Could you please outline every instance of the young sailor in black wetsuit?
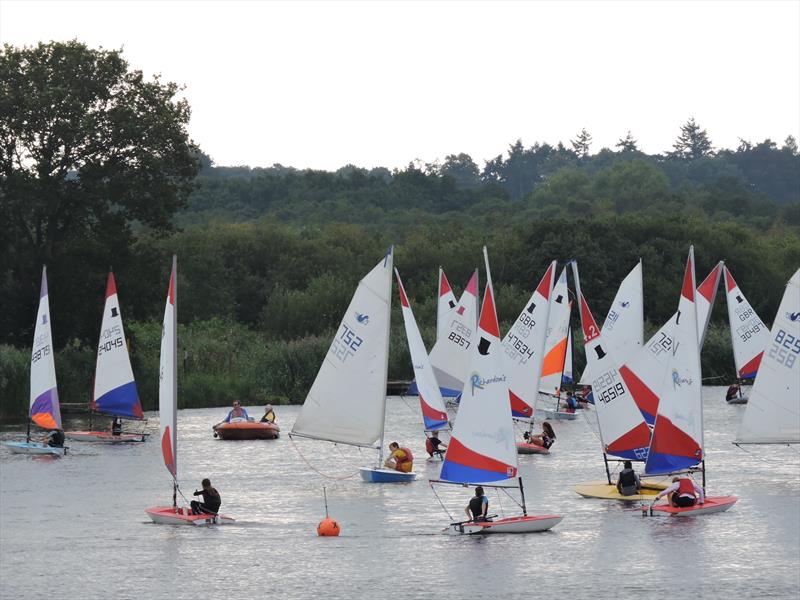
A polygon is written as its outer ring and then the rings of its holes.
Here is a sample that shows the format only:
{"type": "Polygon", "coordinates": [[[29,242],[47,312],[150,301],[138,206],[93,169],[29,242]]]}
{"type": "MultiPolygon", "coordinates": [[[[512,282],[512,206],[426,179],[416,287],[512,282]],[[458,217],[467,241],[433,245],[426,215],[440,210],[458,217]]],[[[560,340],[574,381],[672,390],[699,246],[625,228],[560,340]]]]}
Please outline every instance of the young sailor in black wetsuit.
{"type": "Polygon", "coordinates": [[[625,461],[623,470],[620,472],[617,483],[617,491],[623,496],[631,496],[637,494],[639,491],[641,486],[639,477],[633,469],[631,461],[625,461]]]}
{"type": "Polygon", "coordinates": [[[465,512],[470,519],[474,521],[486,521],[488,513],[488,499],[484,494],[483,487],[479,486],[475,490],[475,496],[470,501],[468,505],[465,509],[465,512]]]}
{"type": "Polygon", "coordinates": [[[221,497],[219,493],[211,484],[210,480],[207,478],[202,480],[203,491],[195,491],[193,495],[196,496],[202,495],[203,499],[202,503],[195,500],[191,501],[192,514],[198,515],[201,514],[217,514],[221,503],[221,497]]]}
{"type": "Polygon", "coordinates": [[[65,437],[64,432],[60,429],[55,429],[48,432],[45,436],[43,440],[43,444],[50,447],[55,447],[59,448],[64,447],[65,437]]]}

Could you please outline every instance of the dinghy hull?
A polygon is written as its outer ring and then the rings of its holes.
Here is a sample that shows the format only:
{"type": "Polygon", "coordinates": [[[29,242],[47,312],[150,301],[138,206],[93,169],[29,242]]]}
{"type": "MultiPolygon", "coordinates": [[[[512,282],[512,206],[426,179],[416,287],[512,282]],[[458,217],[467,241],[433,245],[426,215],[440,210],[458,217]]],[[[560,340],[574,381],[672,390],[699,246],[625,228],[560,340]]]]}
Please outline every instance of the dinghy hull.
{"type": "Polygon", "coordinates": [[[542,411],[547,419],[552,420],[573,420],[577,419],[577,412],[554,411],[553,410],[546,409],[542,411]]]}
{"type": "Polygon", "coordinates": [[[388,469],[380,469],[363,467],[359,469],[363,481],[370,483],[403,483],[415,481],[418,475],[414,472],[406,473],[388,469]]]}
{"type": "Polygon", "coordinates": [[[154,523],[160,524],[177,525],[195,525],[199,526],[208,525],[230,524],[236,521],[232,518],[221,514],[215,515],[197,515],[187,514],[191,511],[186,507],[178,509],[169,505],[168,507],[159,507],[149,508],[145,511],[154,523]]]}
{"type": "Polygon", "coordinates": [[[738,496],[710,497],[706,496],[704,504],[681,508],[674,507],[668,504],[664,504],[643,508],[643,513],[648,511],[651,516],[659,515],[680,516],[693,516],[723,512],[729,509],[738,501],[738,496]]]}
{"type": "Polygon", "coordinates": [[[280,427],[272,423],[260,422],[249,422],[240,422],[224,423],[214,427],[214,432],[216,436],[223,440],[242,440],[265,439],[275,439],[279,437],[280,427]]]}
{"type": "Polygon", "coordinates": [[[563,516],[557,515],[541,515],[539,516],[523,516],[506,518],[494,521],[456,523],[451,525],[445,532],[450,533],[471,535],[478,534],[520,534],[547,531],[562,521],[563,516]]]}
{"type": "Polygon", "coordinates": [[[146,438],[147,434],[129,434],[125,433],[118,435],[114,435],[109,432],[99,431],[74,431],[72,432],[65,432],[65,437],[70,440],[88,442],[117,443],[144,442],[146,438]]]}
{"type": "Polygon", "coordinates": [[[517,454],[550,454],[549,449],[543,447],[535,444],[531,444],[523,442],[516,442],[517,454]]]}
{"type": "Polygon", "coordinates": [[[61,456],[66,454],[67,447],[51,447],[40,443],[30,442],[2,442],[13,454],[44,455],[50,455],[61,456]]]}
{"type": "Polygon", "coordinates": [[[579,484],[573,488],[576,493],[586,498],[593,498],[626,501],[633,501],[652,500],[659,492],[667,487],[668,483],[646,482],[642,482],[642,486],[639,494],[624,496],[620,494],[614,484],[609,484],[604,481],[596,481],[583,484],[579,484]]]}
{"type": "Polygon", "coordinates": [[[730,400],[726,400],[727,404],[747,404],[747,403],[749,399],[749,395],[744,395],[740,397],[738,395],[730,400]]]}

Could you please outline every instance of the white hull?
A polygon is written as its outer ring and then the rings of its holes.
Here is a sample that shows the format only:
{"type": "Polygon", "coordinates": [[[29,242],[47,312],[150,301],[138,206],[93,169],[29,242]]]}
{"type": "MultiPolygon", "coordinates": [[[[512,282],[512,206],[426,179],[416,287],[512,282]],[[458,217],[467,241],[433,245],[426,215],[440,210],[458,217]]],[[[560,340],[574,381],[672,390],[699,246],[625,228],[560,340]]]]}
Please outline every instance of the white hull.
{"type": "Polygon", "coordinates": [[[740,397],[738,396],[730,400],[725,400],[729,404],[745,404],[747,403],[749,399],[749,395],[744,395],[740,397]]]}
{"type": "Polygon", "coordinates": [[[6,442],[2,443],[14,454],[41,455],[52,455],[61,456],[66,454],[66,447],[51,447],[43,444],[31,442],[30,443],[22,442],[6,442]]]}
{"type": "Polygon", "coordinates": [[[542,411],[547,419],[554,420],[573,420],[577,419],[577,412],[566,412],[544,409],[542,411]]]}
{"type": "Polygon", "coordinates": [[[562,521],[563,516],[557,515],[538,516],[513,517],[487,522],[470,522],[454,524],[444,530],[445,533],[470,535],[477,534],[520,534],[547,531],[562,521]]]}

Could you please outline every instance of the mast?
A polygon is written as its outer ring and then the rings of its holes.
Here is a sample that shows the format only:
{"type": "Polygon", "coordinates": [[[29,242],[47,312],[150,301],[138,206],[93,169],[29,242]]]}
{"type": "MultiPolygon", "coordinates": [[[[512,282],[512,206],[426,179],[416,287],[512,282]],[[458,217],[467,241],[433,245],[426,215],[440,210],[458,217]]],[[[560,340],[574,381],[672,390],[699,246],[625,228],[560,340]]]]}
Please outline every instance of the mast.
{"type": "Polygon", "coordinates": [[[382,395],[383,401],[382,405],[383,413],[381,420],[380,441],[377,460],[377,468],[381,469],[381,463],[384,452],[385,434],[385,421],[387,397],[386,395],[388,379],[388,363],[390,339],[391,303],[391,275],[393,263],[393,245],[391,245],[384,260],[384,268],[388,268],[390,274],[389,285],[390,292],[388,301],[389,305],[389,313],[386,320],[385,335],[385,359],[383,377],[382,395]]]}
{"type": "Polygon", "coordinates": [[[175,472],[173,478],[173,507],[177,507],[176,497],[177,493],[178,481],[177,474],[178,470],[177,465],[177,390],[177,326],[178,313],[177,310],[178,303],[177,282],[177,256],[173,255],[172,267],[173,287],[173,308],[172,331],[173,336],[172,343],[172,391],[173,413],[173,424],[174,430],[172,436],[174,443],[173,452],[174,468],[175,472]]]}
{"type": "Polygon", "coordinates": [[[527,516],[526,504],[522,479],[520,476],[518,479],[519,488],[521,497],[523,516],[527,516]]]}

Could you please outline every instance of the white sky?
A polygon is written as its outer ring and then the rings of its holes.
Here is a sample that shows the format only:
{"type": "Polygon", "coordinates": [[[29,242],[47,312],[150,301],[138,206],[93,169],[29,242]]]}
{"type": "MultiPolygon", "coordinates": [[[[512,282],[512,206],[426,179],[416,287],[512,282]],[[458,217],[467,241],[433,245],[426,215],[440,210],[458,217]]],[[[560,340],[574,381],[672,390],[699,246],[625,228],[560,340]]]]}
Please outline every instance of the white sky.
{"type": "Polygon", "coordinates": [[[415,158],[428,162],[459,152],[468,152],[479,166],[520,137],[527,147],[537,141],[569,143],[584,126],[594,137],[592,152],[612,146],[630,129],[645,153],[669,150],[682,124],[693,115],[717,147],[736,148],[739,137],[756,142],[768,137],[780,143],[790,134],[800,138],[800,1],[763,2],[347,2],[55,2],[0,0],[0,41],[16,46],[76,38],[94,47],[121,48],[131,66],[182,84],[193,109],[190,134],[219,165],[288,166],[333,170],[344,165],[402,167],[415,158]]]}

